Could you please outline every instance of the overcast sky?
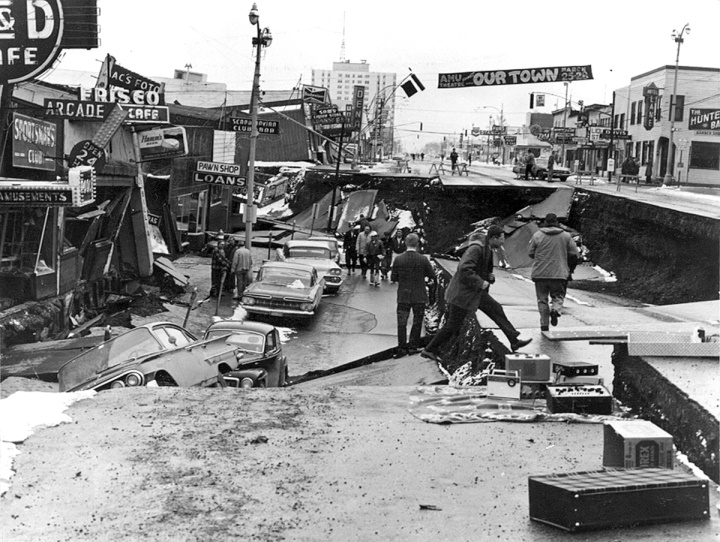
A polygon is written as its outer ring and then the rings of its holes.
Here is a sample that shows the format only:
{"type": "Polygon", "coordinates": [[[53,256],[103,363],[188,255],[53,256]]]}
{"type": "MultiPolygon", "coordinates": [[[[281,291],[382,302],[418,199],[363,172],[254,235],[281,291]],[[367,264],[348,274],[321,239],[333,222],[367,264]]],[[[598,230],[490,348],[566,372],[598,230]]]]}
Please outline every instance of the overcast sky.
{"type": "MultiPolygon", "coordinates": [[[[720,34],[717,29],[720,18],[720,0],[686,0],[671,3],[654,0],[563,0],[502,2],[450,0],[435,3],[399,0],[315,0],[307,3],[294,0],[259,0],[260,25],[271,29],[274,41],[263,55],[261,85],[266,90],[290,89],[299,82],[310,85],[312,68],[329,69],[340,59],[344,25],[345,58],[353,62],[368,61],[371,71],[398,73],[398,81],[413,69],[427,89],[407,100],[398,89],[397,133],[412,147],[417,136],[403,129],[417,129],[423,121],[424,138],[435,138],[475,126],[487,127],[490,116],[502,108],[509,125],[524,125],[531,92],[546,92],[563,96],[548,96],[544,113],[562,105],[565,89],[562,83],[536,84],[458,89],[438,89],[438,74],[466,71],[581,65],[591,64],[595,80],[575,82],[569,86],[573,101],[583,100],[585,104],[610,102],[613,90],[629,84],[631,77],[665,65],[674,65],[677,47],[670,34],[689,22],[692,30],[681,47],[680,65],[720,68],[720,34]]],[[[105,54],[112,54],[120,65],[149,77],[172,77],[173,71],[191,63],[193,71],[206,73],[210,82],[225,82],[231,90],[251,89],[254,59],[251,38],[256,33],[247,16],[253,2],[245,0],[204,0],[200,3],[174,0],[100,0],[101,48],[89,51],[67,50],[57,68],[97,71],[105,54]]]]}

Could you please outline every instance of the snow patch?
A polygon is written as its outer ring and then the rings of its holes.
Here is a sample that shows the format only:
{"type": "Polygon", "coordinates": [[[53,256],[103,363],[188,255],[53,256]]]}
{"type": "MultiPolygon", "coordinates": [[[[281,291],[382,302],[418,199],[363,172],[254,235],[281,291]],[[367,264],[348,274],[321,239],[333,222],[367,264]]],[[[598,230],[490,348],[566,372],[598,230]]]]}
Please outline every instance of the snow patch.
{"type": "Polygon", "coordinates": [[[10,480],[14,473],[12,466],[14,458],[20,453],[20,449],[15,445],[23,442],[39,428],[56,426],[62,423],[68,423],[73,420],[63,411],[77,401],[93,397],[97,393],[92,390],[77,392],[65,393],[30,392],[19,391],[0,401],[0,497],[9,489],[10,480]]]}

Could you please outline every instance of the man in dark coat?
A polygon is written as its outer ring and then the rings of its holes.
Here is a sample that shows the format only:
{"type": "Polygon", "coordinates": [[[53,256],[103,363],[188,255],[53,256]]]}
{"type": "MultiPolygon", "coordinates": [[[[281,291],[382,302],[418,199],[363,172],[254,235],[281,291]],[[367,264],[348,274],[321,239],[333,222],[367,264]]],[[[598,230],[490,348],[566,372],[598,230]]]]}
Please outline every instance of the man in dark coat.
{"type": "Polygon", "coordinates": [[[501,247],[504,242],[504,232],[500,226],[494,225],[488,228],[484,244],[481,243],[482,234],[475,233],[470,236],[470,243],[462,257],[457,269],[448,286],[445,294],[448,310],[445,325],[440,328],[432,340],[422,352],[421,356],[438,361],[442,361],[438,353],[441,346],[454,335],[460,331],[466,317],[479,309],[495,322],[507,338],[513,352],[529,344],[532,339],[519,339],[520,334],[508,320],[501,305],[489,295],[488,290],[491,284],[496,281],[493,272],[493,249],[501,247]]]}
{"type": "Polygon", "coordinates": [[[397,359],[408,354],[414,354],[418,352],[425,310],[429,300],[425,282],[426,278],[435,283],[435,277],[432,266],[427,258],[417,252],[419,241],[417,234],[410,233],[405,240],[406,251],[395,258],[391,272],[391,282],[398,282],[397,301],[397,313],[398,347],[393,357],[397,359]],[[407,339],[407,325],[411,310],[413,314],[413,319],[409,343],[407,339]]]}
{"type": "Polygon", "coordinates": [[[219,238],[216,249],[212,252],[211,267],[211,282],[212,284],[210,294],[211,296],[216,297],[221,293],[223,285],[223,275],[227,276],[228,271],[229,272],[231,263],[227,258],[225,254],[225,240],[219,238]]]}
{"type": "Polygon", "coordinates": [[[345,252],[345,262],[348,274],[354,273],[357,266],[358,255],[356,246],[357,238],[361,228],[359,224],[357,224],[348,229],[343,238],[343,248],[345,252]]]}

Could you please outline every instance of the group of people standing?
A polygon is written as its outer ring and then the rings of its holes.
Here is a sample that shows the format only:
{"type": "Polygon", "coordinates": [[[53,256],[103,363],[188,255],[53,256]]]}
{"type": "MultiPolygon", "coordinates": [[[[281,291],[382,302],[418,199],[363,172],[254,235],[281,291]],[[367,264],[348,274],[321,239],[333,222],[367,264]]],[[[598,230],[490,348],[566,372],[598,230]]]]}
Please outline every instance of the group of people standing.
{"type": "Polygon", "coordinates": [[[346,232],[343,238],[343,245],[345,252],[345,261],[348,274],[354,273],[356,269],[360,270],[362,279],[369,278],[371,286],[379,286],[381,279],[387,281],[394,258],[405,251],[406,247],[402,229],[396,229],[393,236],[390,231],[384,232],[382,238],[361,215],[361,219],[346,232]]]}
{"type": "Polygon", "coordinates": [[[217,245],[212,254],[211,265],[211,285],[210,297],[216,297],[223,291],[231,293],[236,289],[235,299],[240,299],[244,290],[252,281],[252,258],[251,251],[244,246],[239,244],[236,239],[230,236],[226,241],[224,236],[218,236],[217,245]]]}

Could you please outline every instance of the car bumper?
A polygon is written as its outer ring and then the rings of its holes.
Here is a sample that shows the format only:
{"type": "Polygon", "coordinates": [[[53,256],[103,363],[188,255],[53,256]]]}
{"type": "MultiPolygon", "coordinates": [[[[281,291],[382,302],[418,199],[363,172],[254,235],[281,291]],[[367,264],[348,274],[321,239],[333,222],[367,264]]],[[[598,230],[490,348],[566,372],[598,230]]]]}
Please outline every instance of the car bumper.
{"type": "Polygon", "coordinates": [[[281,309],[269,307],[265,307],[256,305],[246,305],[241,303],[242,308],[249,313],[266,315],[276,317],[284,317],[282,316],[293,317],[308,318],[314,315],[316,311],[305,311],[289,309],[281,309]]]}

